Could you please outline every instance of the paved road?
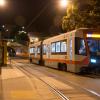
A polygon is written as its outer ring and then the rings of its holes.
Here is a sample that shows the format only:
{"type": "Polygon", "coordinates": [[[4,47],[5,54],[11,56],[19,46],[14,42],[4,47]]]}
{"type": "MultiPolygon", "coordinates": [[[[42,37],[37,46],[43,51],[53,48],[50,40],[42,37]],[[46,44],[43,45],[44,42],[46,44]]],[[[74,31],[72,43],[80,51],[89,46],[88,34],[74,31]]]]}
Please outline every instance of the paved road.
{"type": "MultiPolygon", "coordinates": [[[[60,80],[64,82],[68,82],[77,86],[77,85],[83,88],[85,88],[89,90],[90,91],[92,91],[96,94],[100,96],[100,77],[97,77],[93,75],[87,75],[83,76],[85,75],[82,76],[75,74],[67,72],[64,72],[56,70],[49,68],[43,66],[42,69],[40,66],[36,65],[30,65],[32,64],[28,65],[30,67],[40,71],[48,75],[50,75],[54,77],[59,79],[60,80]]],[[[14,60],[19,63],[23,63],[23,62],[27,64],[30,62],[27,60],[22,60],[16,59],[18,60],[14,60]]]]}
{"type": "MultiPolygon", "coordinates": [[[[13,61],[16,61],[19,66],[24,68],[24,69],[29,71],[27,72],[30,72],[36,75],[36,76],[39,75],[37,76],[43,78],[41,79],[50,84],[52,84],[54,85],[54,81],[56,85],[57,90],[58,88],[59,90],[72,99],[72,97],[76,97],[72,100],[76,99],[74,100],[82,100],[81,97],[86,97],[87,99],[88,100],[99,100],[100,94],[99,96],[100,89],[99,85],[100,81],[99,79],[95,79],[87,77],[80,76],[70,73],[60,71],[44,67],[43,67],[36,65],[32,64],[28,64],[28,61],[26,61],[26,63],[24,59],[24,65],[23,64],[23,60],[17,60],[19,59],[13,61]],[[66,87],[68,88],[69,87],[71,88],[70,93],[69,92],[66,88],[66,87]],[[72,95],[72,91],[74,93],[75,91],[75,94],[72,95]],[[43,77],[40,76],[44,75],[43,76],[43,77]],[[97,97],[99,98],[94,98],[97,97]],[[67,95],[69,94],[69,96],[67,95]],[[95,95],[97,96],[94,96],[95,95]]],[[[85,100],[85,99],[86,98],[82,99],[85,100]]]]}
{"type": "Polygon", "coordinates": [[[15,67],[15,64],[12,64],[12,66],[10,66],[2,68],[2,72],[1,79],[2,79],[0,85],[0,100],[62,100],[60,96],[58,95],[53,91],[51,91],[51,90],[48,86],[38,79],[36,77],[32,76],[33,77],[29,76],[28,76],[24,73],[15,67]]]}

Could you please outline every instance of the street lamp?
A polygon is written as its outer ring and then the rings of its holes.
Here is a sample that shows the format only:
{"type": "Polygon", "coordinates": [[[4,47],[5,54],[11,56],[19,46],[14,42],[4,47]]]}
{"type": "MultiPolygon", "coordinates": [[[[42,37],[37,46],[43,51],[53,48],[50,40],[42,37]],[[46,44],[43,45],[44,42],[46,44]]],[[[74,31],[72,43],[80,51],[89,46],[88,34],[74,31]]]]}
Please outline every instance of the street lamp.
{"type": "Polygon", "coordinates": [[[3,28],[5,28],[5,25],[2,25],[3,28]]]}
{"type": "Polygon", "coordinates": [[[0,0],[0,6],[5,6],[5,0],[0,0]]]}
{"type": "Polygon", "coordinates": [[[22,28],[23,29],[25,29],[24,25],[22,28]]]}
{"type": "Polygon", "coordinates": [[[60,6],[64,8],[67,7],[69,1],[67,0],[60,0],[60,6]]]}
{"type": "Polygon", "coordinates": [[[30,40],[30,42],[34,42],[34,43],[39,41],[39,38],[37,37],[31,37],[30,40]]]}
{"type": "Polygon", "coordinates": [[[6,32],[10,31],[8,30],[7,28],[6,32]]]}
{"type": "Polygon", "coordinates": [[[39,38],[35,38],[34,41],[37,42],[39,41],[39,38]]]}

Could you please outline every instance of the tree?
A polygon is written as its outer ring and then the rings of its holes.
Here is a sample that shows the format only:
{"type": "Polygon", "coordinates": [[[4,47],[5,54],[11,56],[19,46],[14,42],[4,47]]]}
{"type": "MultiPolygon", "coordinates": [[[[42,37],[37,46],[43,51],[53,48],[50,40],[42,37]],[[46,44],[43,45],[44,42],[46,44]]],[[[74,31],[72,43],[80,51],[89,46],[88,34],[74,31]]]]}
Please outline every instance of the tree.
{"type": "Polygon", "coordinates": [[[84,2],[84,0],[77,0],[73,1],[73,4],[69,5],[68,9],[67,7],[67,12],[66,16],[63,17],[62,26],[62,27],[64,31],[68,31],[78,28],[82,27],[93,28],[99,28],[100,26],[100,1],[98,0],[88,0],[84,2]]]}
{"type": "Polygon", "coordinates": [[[23,32],[19,34],[18,33],[15,37],[15,40],[19,43],[24,44],[22,45],[27,45],[28,41],[29,43],[29,38],[27,34],[23,32]]]}

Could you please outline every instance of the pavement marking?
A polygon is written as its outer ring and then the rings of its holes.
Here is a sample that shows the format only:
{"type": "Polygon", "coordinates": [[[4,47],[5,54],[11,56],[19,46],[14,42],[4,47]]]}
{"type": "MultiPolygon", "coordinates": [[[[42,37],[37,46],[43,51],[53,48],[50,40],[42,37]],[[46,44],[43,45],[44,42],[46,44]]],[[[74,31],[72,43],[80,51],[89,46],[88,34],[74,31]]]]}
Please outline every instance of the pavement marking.
{"type": "Polygon", "coordinates": [[[99,97],[100,97],[100,94],[99,94],[96,92],[85,88],[86,90],[95,95],[99,97]]]}

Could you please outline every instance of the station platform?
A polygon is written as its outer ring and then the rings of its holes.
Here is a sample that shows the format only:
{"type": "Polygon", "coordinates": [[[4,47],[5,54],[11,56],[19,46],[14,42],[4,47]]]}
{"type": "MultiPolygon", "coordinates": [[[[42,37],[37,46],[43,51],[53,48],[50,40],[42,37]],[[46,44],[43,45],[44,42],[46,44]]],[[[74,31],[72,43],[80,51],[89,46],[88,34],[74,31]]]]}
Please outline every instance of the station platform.
{"type": "Polygon", "coordinates": [[[6,67],[4,67],[2,68],[2,72],[0,76],[0,100],[61,100],[58,96],[51,91],[50,88],[49,88],[42,82],[36,78],[34,77],[32,77],[32,81],[30,81],[28,77],[23,73],[15,67],[14,66],[10,66],[10,65],[6,67]]]}

